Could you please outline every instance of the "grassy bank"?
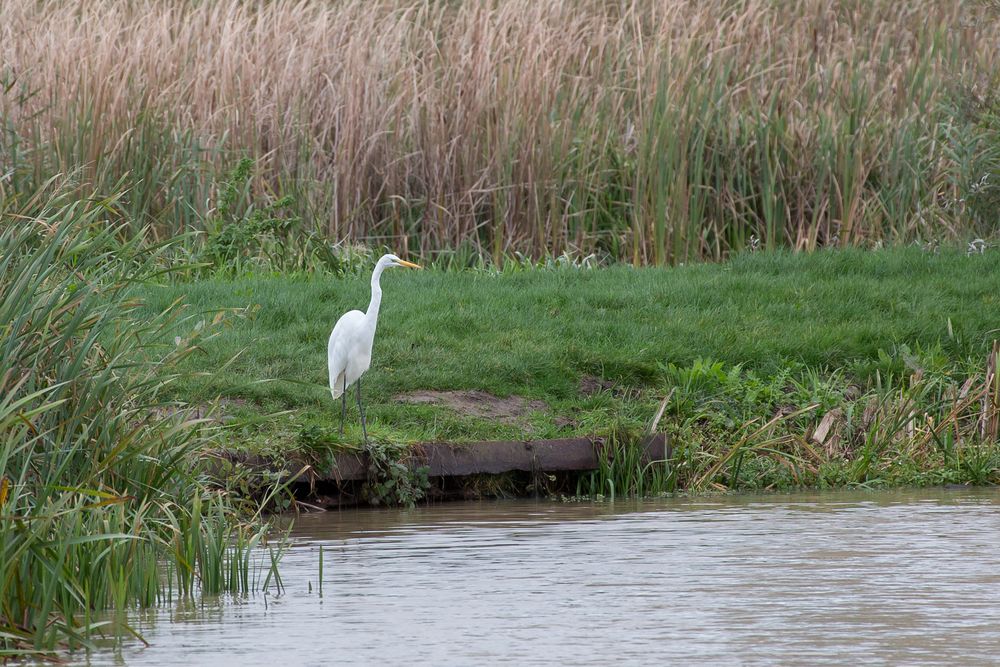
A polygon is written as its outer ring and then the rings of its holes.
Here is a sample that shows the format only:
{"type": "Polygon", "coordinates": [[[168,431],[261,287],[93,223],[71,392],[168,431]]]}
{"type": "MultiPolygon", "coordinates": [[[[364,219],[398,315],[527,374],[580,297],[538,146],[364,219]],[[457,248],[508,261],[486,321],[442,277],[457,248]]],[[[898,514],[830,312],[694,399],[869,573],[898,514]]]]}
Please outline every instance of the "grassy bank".
{"type": "MultiPolygon", "coordinates": [[[[755,421],[816,406],[791,421],[804,439],[833,410],[848,414],[857,430],[871,400],[891,402],[923,392],[914,409],[936,414],[969,378],[982,378],[993,338],[998,338],[996,275],[1000,275],[1000,253],[971,254],[910,248],[875,252],[831,251],[809,255],[745,254],[728,263],[664,269],[561,269],[500,272],[388,272],[383,278],[384,297],[371,371],[363,379],[371,435],[380,442],[461,441],[498,438],[543,438],[597,433],[633,437],[649,426],[664,396],[671,396],[659,428],[706,452],[721,452],[740,440],[755,421]],[[406,402],[415,392],[481,392],[526,400],[509,415],[483,414],[476,405],[406,402]]],[[[230,417],[231,446],[277,455],[359,445],[357,409],[350,405],[346,438],[338,437],[339,411],[326,390],[325,341],[340,312],[367,306],[368,278],[266,277],[210,280],[144,288],[141,293],[152,313],[179,299],[197,316],[210,320],[222,309],[228,314],[222,333],[202,343],[189,363],[205,372],[175,385],[174,394],[197,404],[222,399],[221,411],[230,417]]]]}
{"type": "Polygon", "coordinates": [[[536,257],[568,250],[642,264],[717,259],[750,246],[805,248],[950,239],[966,241],[995,232],[1000,177],[997,90],[998,16],[994,2],[795,0],[639,1],[618,7],[602,1],[428,3],[411,0],[368,2],[93,2],[3,2],[0,14],[0,174],[19,192],[34,192],[52,174],[79,173],[81,193],[127,190],[118,205],[134,230],[150,224],[163,239],[190,228],[221,232],[213,210],[224,175],[245,155],[256,161],[255,196],[289,197],[290,233],[382,245],[423,257],[462,248],[494,257],[517,251],[536,257]]]}

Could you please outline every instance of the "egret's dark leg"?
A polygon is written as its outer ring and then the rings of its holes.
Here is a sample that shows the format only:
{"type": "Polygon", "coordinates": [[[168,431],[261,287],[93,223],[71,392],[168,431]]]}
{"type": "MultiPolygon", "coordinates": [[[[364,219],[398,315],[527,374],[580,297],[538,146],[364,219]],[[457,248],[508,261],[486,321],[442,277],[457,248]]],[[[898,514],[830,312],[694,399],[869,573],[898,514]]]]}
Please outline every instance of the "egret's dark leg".
{"type": "Polygon", "coordinates": [[[344,375],[342,397],[342,417],[340,427],[340,435],[343,436],[344,432],[344,425],[346,417],[346,371],[344,375]]]}
{"type": "Polygon", "coordinates": [[[369,444],[367,435],[365,418],[362,405],[361,394],[361,382],[359,377],[356,386],[356,391],[357,401],[359,409],[364,438],[366,446],[369,444]]]}

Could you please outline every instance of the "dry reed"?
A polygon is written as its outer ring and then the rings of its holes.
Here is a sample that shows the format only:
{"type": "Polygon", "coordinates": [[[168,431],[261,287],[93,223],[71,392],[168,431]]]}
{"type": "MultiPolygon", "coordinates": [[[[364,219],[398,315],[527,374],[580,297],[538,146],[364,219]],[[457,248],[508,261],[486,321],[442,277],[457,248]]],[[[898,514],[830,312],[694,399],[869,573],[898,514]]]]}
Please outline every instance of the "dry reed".
{"type": "Polygon", "coordinates": [[[50,0],[0,4],[0,108],[7,134],[0,146],[0,176],[42,179],[49,174],[77,170],[85,187],[109,187],[123,177],[130,188],[129,213],[168,232],[199,224],[212,203],[214,178],[243,154],[257,159],[258,187],[294,196],[307,223],[332,237],[391,244],[403,252],[423,254],[464,245],[489,254],[597,251],[639,263],[718,258],[750,244],[799,248],[967,236],[983,223],[965,202],[968,186],[997,164],[952,105],[960,88],[976,98],[995,77],[1000,33],[988,6],[909,0],[706,0],[421,2],[416,0],[220,2],[99,0],[88,3],[50,0]]]}

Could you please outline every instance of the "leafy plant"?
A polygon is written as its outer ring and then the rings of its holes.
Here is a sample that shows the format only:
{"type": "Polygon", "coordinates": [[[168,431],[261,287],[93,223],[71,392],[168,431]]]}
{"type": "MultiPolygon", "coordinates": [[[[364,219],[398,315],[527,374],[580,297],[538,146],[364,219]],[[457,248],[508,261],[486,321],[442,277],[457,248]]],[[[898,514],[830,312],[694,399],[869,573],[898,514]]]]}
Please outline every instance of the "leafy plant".
{"type": "Polygon", "coordinates": [[[249,158],[242,158],[219,187],[220,192],[215,210],[206,220],[206,228],[209,234],[204,253],[205,258],[218,267],[238,269],[241,262],[261,254],[267,254],[286,239],[290,230],[300,222],[299,218],[287,214],[294,201],[289,195],[278,199],[264,198],[261,202],[247,201],[251,192],[253,160],[249,158]]]}
{"type": "Polygon", "coordinates": [[[430,484],[428,477],[429,468],[425,466],[411,468],[403,459],[406,452],[404,447],[373,443],[365,451],[368,461],[368,478],[362,489],[362,496],[368,502],[374,505],[401,505],[411,507],[425,496],[430,484]]]}

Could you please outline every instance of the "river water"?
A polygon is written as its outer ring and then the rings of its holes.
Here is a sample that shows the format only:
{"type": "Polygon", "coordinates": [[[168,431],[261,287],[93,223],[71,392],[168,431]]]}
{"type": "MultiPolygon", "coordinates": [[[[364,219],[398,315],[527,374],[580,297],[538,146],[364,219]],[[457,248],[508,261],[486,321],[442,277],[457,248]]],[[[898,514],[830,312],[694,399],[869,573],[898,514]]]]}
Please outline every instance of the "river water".
{"type": "Polygon", "coordinates": [[[694,664],[995,664],[1000,658],[1000,493],[993,491],[925,491],[747,496],[590,504],[519,501],[452,503],[406,510],[356,510],[305,515],[295,519],[291,546],[281,564],[286,593],[161,610],[143,615],[135,623],[152,646],[129,644],[116,653],[93,653],[86,664],[278,666],[348,664],[694,664]],[[323,598],[317,588],[319,546],[324,548],[323,598]]]}

